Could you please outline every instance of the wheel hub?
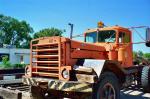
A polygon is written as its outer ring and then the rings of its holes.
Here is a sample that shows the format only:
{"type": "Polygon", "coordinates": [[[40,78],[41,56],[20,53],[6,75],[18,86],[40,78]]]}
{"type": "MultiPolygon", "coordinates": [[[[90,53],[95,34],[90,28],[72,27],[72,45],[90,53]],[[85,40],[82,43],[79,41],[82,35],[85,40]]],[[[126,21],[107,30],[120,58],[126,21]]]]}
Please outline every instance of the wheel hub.
{"type": "Polygon", "coordinates": [[[102,89],[101,93],[100,91],[101,96],[100,99],[115,99],[116,95],[115,97],[115,90],[113,86],[109,83],[106,83],[102,89]]]}

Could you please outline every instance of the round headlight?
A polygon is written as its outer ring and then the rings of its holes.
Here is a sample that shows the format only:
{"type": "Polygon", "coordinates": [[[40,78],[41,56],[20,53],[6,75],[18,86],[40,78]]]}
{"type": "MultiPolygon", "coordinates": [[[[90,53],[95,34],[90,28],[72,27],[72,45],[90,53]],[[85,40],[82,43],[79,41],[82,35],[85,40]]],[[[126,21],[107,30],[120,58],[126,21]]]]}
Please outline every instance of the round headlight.
{"type": "Polygon", "coordinates": [[[65,69],[62,71],[62,74],[63,78],[67,79],[68,77],[69,79],[69,71],[65,69]]]}
{"type": "Polygon", "coordinates": [[[28,66],[25,68],[25,73],[26,75],[30,75],[30,70],[28,66]]]}

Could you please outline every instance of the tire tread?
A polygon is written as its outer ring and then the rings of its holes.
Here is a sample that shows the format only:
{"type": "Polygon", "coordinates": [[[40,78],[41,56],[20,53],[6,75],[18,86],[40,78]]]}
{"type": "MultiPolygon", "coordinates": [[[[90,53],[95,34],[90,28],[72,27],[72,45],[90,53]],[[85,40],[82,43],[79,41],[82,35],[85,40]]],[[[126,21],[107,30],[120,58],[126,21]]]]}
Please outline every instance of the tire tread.
{"type": "Polygon", "coordinates": [[[141,84],[144,91],[145,92],[150,92],[150,67],[146,66],[144,67],[143,67],[141,75],[141,84]]]}

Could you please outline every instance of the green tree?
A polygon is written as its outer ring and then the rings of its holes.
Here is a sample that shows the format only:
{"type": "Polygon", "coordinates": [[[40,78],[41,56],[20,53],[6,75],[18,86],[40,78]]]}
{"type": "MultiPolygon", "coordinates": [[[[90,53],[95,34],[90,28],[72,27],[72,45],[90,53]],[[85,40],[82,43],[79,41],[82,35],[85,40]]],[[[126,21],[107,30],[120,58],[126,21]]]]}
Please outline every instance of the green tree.
{"type": "Polygon", "coordinates": [[[34,34],[34,38],[44,37],[57,36],[62,36],[63,31],[59,29],[55,28],[45,28],[47,29],[43,29],[38,32],[34,34]]]}
{"type": "Polygon", "coordinates": [[[135,51],[133,51],[133,59],[137,58],[137,52],[135,51]]]}
{"type": "Polygon", "coordinates": [[[133,55],[133,57],[134,61],[135,61],[141,64],[142,63],[146,64],[150,64],[150,53],[144,53],[141,51],[135,52],[134,50],[133,55]]]}
{"type": "Polygon", "coordinates": [[[31,39],[31,38],[30,34],[33,33],[33,28],[25,21],[20,21],[16,19],[9,16],[5,16],[1,14],[0,15],[0,43],[12,45],[16,45],[17,48],[23,48],[21,47],[25,48],[29,47],[29,42],[31,39]]]}
{"type": "Polygon", "coordinates": [[[138,51],[137,53],[139,57],[143,57],[144,53],[142,51],[138,51]]]}
{"type": "Polygon", "coordinates": [[[150,59],[150,53],[144,53],[143,57],[144,55],[144,58],[150,59]]]}

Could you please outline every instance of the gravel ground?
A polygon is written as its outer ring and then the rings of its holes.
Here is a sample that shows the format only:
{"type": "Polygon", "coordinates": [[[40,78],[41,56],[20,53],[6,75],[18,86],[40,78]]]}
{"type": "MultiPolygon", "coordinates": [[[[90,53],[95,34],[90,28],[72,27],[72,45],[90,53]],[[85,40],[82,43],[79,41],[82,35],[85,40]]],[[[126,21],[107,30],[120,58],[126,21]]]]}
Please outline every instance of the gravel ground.
{"type": "Polygon", "coordinates": [[[144,93],[142,92],[142,88],[134,87],[136,86],[132,86],[127,89],[121,90],[121,99],[150,99],[150,93],[144,93]]]}
{"type": "MultiPolygon", "coordinates": [[[[121,90],[121,94],[120,92],[121,96],[120,99],[150,99],[150,93],[143,93],[141,90],[137,89],[138,90],[134,89],[127,89],[125,90],[121,90]]],[[[31,99],[28,93],[26,94],[28,95],[23,94],[26,96],[23,96],[23,99],[31,99]]],[[[71,99],[69,98],[63,98],[66,99],[71,99]]],[[[89,97],[88,99],[90,99],[89,97]]]]}
{"type": "MultiPolygon", "coordinates": [[[[142,92],[142,88],[139,88],[133,85],[133,86],[130,87],[126,89],[121,90],[121,94],[120,92],[121,96],[121,99],[150,99],[150,93],[144,93],[142,92]]],[[[26,92],[23,92],[23,99],[31,99],[29,93],[28,92],[24,93],[26,92]]]]}
{"type": "Polygon", "coordinates": [[[128,91],[122,91],[121,94],[121,99],[150,99],[150,93],[144,93],[140,91],[126,90],[128,91]]]}

